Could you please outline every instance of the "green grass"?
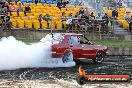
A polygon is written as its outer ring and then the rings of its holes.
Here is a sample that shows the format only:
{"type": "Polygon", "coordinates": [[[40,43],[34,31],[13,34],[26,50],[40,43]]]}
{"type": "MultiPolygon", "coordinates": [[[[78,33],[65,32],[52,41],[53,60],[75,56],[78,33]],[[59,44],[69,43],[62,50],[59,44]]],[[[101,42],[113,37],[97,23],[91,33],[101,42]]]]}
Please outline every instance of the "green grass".
{"type": "Polygon", "coordinates": [[[19,40],[25,43],[25,44],[29,45],[34,42],[31,40],[25,39],[21,39],[19,40]]]}
{"type": "Polygon", "coordinates": [[[124,46],[128,47],[132,46],[132,41],[121,41],[107,40],[93,40],[92,42],[95,44],[109,46],[124,46]]]}

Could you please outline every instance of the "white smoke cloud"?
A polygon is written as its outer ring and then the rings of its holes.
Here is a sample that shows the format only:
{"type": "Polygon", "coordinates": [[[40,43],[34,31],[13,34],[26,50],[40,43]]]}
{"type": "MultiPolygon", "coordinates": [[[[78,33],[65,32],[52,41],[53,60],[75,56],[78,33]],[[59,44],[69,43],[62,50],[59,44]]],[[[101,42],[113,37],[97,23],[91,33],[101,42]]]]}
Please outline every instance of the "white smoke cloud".
{"type": "Polygon", "coordinates": [[[51,48],[51,44],[45,44],[40,42],[35,44],[28,45],[27,46],[24,42],[16,40],[14,37],[10,36],[11,37],[3,37],[0,42],[0,70],[9,70],[21,68],[34,67],[67,67],[74,66],[75,64],[75,62],[70,62],[63,64],[65,63],[63,63],[61,58],[51,58],[51,53],[50,53],[51,48]]]}

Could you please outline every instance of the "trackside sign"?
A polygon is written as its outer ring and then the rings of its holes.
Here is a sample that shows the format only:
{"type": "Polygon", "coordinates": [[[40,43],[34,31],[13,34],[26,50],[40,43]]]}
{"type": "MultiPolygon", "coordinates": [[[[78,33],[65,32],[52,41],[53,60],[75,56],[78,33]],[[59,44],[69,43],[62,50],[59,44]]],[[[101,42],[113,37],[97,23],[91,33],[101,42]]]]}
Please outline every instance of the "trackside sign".
{"type": "Polygon", "coordinates": [[[102,83],[106,82],[110,83],[108,82],[130,82],[130,76],[128,75],[103,75],[105,74],[101,75],[96,75],[98,74],[94,75],[90,75],[86,74],[85,70],[81,68],[83,67],[81,65],[78,70],[79,70],[79,76],[77,78],[77,82],[81,85],[85,84],[87,82],[91,83],[95,83],[102,82],[102,83]]]}

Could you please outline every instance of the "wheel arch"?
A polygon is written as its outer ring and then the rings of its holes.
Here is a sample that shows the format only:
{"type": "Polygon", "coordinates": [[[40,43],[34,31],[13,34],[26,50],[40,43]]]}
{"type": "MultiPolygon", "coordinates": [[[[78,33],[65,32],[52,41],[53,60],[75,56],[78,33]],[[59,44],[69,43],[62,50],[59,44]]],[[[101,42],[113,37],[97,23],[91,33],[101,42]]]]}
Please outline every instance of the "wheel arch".
{"type": "Polygon", "coordinates": [[[101,53],[105,54],[104,50],[102,50],[98,49],[96,53],[97,56],[98,52],[103,52],[101,53]]]}
{"type": "Polygon", "coordinates": [[[66,61],[71,61],[72,60],[73,62],[73,55],[71,50],[70,49],[66,49],[68,50],[65,50],[62,58],[63,63],[68,62],[66,61]],[[69,56],[70,54],[70,58],[69,56]],[[68,56],[67,57],[67,55],[68,55],[68,56]]]}
{"type": "Polygon", "coordinates": [[[96,58],[91,59],[93,60],[93,62],[98,64],[102,63],[103,60],[104,60],[105,53],[104,50],[97,50],[97,52],[96,52],[96,58]],[[100,58],[100,55],[101,55],[101,58],[100,58]],[[101,53],[101,54],[100,54],[101,53]],[[102,56],[103,55],[103,56],[102,56]]]}
{"type": "Polygon", "coordinates": [[[71,52],[73,51],[71,49],[66,49],[63,53],[62,57],[66,54],[64,53],[71,52]]]}
{"type": "Polygon", "coordinates": [[[72,50],[70,49],[66,49],[63,54],[65,54],[67,52],[72,52],[72,50]]]}

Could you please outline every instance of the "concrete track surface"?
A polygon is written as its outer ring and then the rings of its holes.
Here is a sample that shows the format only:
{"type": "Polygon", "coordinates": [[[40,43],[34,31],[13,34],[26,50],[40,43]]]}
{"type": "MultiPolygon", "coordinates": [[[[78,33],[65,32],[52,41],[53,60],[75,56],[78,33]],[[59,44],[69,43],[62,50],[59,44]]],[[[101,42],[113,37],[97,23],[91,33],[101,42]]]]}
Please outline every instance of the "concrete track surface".
{"type": "Polygon", "coordinates": [[[76,78],[78,75],[78,67],[83,64],[83,66],[86,70],[88,74],[130,74],[128,75],[132,76],[132,57],[128,57],[110,56],[112,57],[107,57],[103,63],[101,64],[94,64],[90,61],[86,62],[79,62],[75,67],[65,68],[23,68],[15,70],[12,70],[0,71],[0,88],[132,88],[132,82],[128,83],[108,83],[102,84],[104,83],[94,84],[90,84],[88,83],[82,86],[78,84],[77,85],[76,78]]]}

